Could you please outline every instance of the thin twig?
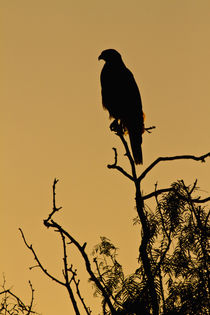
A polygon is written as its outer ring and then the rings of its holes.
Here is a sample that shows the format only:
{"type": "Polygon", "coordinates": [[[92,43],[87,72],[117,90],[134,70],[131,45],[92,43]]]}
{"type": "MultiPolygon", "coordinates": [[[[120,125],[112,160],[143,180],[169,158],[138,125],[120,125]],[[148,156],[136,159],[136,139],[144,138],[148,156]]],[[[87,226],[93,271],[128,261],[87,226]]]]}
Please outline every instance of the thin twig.
{"type": "MultiPolygon", "coordinates": [[[[157,199],[158,195],[156,194],[155,193],[155,198],[157,206],[157,209],[160,215],[161,219],[162,226],[163,228],[163,232],[164,230],[166,237],[167,235],[168,240],[170,240],[170,237],[168,233],[167,232],[164,221],[163,215],[162,213],[160,204],[158,198],[157,199]]],[[[156,190],[157,188],[157,182],[155,185],[155,192],[158,190],[156,190]]]]}
{"type": "MultiPolygon", "coordinates": [[[[197,184],[197,179],[196,179],[192,187],[189,192],[191,195],[192,193],[197,187],[196,188],[197,184]]],[[[184,182],[183,183],[184,185],[184,182]]]]}
{"type": "Polygon", "coordinates": [[[57,184],[59,180],[55,178],[53,184],[53,206],[52,211],[49,215],[47,219],[43,221],[47,221],[45,222],[49,221],[54,214],[56,212],[60,210],[61,209],[63,208],[61,207],[57,208],[56,205],[56,197],[55,199],[56,193],[56,184],[57,184]]]}
{"type": "Polygon", "coordinates": [[[134,180],[132,176],[126,172],[123,168],[117,165],[117,149],[115,148],[113,148],[115,155],[114,159],[114,163],[113,164],[109,164],[108,163],[107,168],[112,169],[116,169],[131,180],[133,181],[134,180]]]}
{"type": "Polygon", "coordinates": [[[34,300],[34,290],[31,282],[30,281],[29,279],[29,284],[31,291],[31,301],[29,306],[27,315],[31,315],[29,314],[33,313],[32,310],[32,308],[34,300]]]}
{"type": "Polygon", "coordinates": [[[151,130],[156,128],[156,126],[152,126],[150,127],[145,127],[144,130],[145,131],[149,133],[150,134],[151,133],[150,129],[151,130]]]}
{"type": "Polygon", "coordinates": [[[61,285],[65,286],[65,283],[64,283],[53,276],[44,268],[39,259],[36,253],[33,248],[33,246],[28,244],[26,240],[23,232],[21,228],[19,228],[19,229],[21,233],[21,235],[26,246],[33,254],[35,260],[38,264],[38,265],[45,274],[54,281],[60,284],[61,285]]]}

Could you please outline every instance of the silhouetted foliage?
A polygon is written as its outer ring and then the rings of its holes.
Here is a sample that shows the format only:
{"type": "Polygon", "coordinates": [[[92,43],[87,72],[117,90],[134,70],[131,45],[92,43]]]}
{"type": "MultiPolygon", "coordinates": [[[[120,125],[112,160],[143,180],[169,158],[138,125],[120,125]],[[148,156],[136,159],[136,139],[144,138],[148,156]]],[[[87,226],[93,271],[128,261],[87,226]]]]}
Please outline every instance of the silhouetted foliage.
{"type": "MultiPolygon", "coordinates": [[[[209,283],[208,248],[209,227],[208,222],[209,213],[205,207],[195,203],[193,200],[192,194],[197,191],[196,183],[192,186],[186,186],[183,181],[179,181],[171,185],[172,190],[162,196],[157,202],[155,213],[147,212],[147,217],[150,228],[150,240],[148,246],[148,254],[150,258],[154,280],[160,307],[160,314],[208,314],[209,310],[209,283]]],[[[126,277],[123,272],[122,267],[116,259],[117,250],[111,242],[105,238],[101,238],[101,243],[96,246],[94,251],[95,261],[97,265],[96,271],[98,278],[106,287],[113,299],[115,308],[119,314],[151,314],[152,307],[145,277],[145,272],[141,261],[138,269],[132,274],[126,277]]],[[[103,305],[107,302],[102,295],[102,303],[103,305]]],[[[104,314],[111,314],[107,310],[104,314]]],[[[97,289],[96,292],[101,293],[97,289]]],[[[196,198],[197,201],[202,201],[196,198]]]]}

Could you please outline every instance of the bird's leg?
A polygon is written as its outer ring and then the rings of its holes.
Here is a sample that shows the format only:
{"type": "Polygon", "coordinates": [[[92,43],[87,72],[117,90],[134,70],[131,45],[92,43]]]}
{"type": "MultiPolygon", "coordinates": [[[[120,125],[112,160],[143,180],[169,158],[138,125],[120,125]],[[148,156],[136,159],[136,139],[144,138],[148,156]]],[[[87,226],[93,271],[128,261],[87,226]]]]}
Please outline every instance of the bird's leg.
{"type": "Polygon", "coordinates": [[[118,134],[123,134],[123,128],[121,120],[119,124],[118,119],[115,119],[110,125],[110,130],[116,132],[118,134]]]}
{"type": "Polygon", "coordinates": [[[116,131],[118,126],[118,121],[116,118],[110,125],[110,130],[112,131],[116,131]]]}

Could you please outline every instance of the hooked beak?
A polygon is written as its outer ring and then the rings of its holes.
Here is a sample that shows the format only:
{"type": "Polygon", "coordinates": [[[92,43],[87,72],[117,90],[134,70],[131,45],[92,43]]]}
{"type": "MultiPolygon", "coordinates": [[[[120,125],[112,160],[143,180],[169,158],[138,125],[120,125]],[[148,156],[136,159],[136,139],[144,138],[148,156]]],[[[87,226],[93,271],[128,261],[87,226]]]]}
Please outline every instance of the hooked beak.
{"type": "Polygon", "coordinates": [[[99,55],[98,60],[101,60],[102,59],[102,55],[99,55]]]}

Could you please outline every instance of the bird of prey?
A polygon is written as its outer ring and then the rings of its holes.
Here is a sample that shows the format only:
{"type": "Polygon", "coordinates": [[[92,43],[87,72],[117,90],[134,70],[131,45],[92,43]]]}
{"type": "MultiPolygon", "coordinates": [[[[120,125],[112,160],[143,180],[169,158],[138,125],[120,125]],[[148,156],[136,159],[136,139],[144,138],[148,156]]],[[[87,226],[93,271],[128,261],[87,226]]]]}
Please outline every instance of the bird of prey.
{"type": "MultiPolygon", "coordinates": [[[[142,134],[144,130],[144,123],[141,98],[139,90],[133,75],[132,73],[125,65],[120,54],[115,49],[107,49],[102,52],[98,59],[103,59],[105,63],[100,75],[101,85],[102,101],[103,107],[109,111],[110,117],[115,119],[115,122],[119,122],[122,127],[123,132],[128,132],[132,151],[135,164],[142,164],[143,162],[141,144],[142,146],[142,134]]],[[[112,123],[110,127],[114,124],[112,123]]]]}

